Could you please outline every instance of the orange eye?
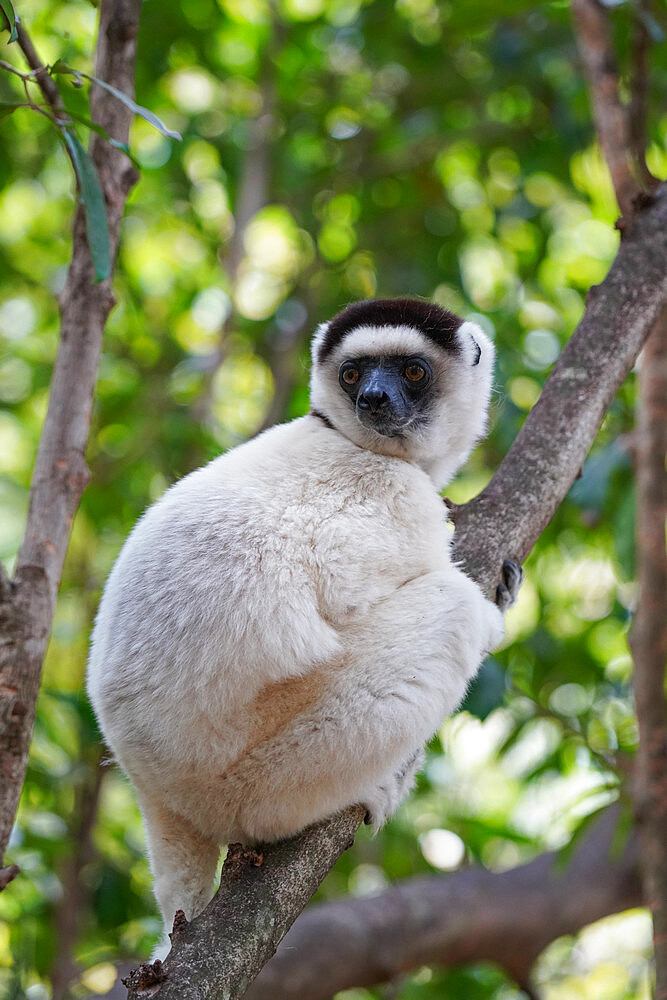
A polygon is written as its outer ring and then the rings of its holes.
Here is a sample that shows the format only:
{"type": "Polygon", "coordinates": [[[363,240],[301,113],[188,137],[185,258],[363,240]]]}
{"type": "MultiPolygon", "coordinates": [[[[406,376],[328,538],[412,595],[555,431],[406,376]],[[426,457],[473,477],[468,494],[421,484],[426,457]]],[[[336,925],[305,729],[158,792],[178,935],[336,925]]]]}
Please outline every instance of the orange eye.
{"type": "Polygon", "coordinates": [[[417,364],[410,364],[405,369],[404,375],[411,381],[416,382],[422,380],[426,374],[424,368],[417,364]]]}
{"type": "Polygon", "coordinates": [[[344,370],[341,377],[346,384],[351,385],[355,384],[359,378],[359,371],[353,368],[349,368],[344,370]]]}

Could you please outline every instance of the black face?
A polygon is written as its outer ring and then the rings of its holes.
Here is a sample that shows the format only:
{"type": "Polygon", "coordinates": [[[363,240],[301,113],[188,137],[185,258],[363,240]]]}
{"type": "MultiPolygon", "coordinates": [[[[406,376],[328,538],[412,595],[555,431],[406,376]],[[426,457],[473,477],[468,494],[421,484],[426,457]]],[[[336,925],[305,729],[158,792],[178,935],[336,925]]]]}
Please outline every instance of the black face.
{"type": "Polygon", "coordinates": [[[363,357],[346,360],[341,365],[339,371],[339,383],[354,407],[356,415],[362,424],[387,437],[399,437],[408,429],[426,421],[430,404],[432,400],[433,374],[429,363],[420,355],[380,357],[363,357]]]}

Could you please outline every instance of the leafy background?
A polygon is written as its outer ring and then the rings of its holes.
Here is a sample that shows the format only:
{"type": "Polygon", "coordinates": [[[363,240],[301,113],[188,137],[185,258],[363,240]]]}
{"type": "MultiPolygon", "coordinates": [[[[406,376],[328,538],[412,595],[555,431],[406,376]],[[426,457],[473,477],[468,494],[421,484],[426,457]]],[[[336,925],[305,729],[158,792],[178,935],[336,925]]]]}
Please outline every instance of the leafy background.
{"type": "MultiPolygon", "coordinates": [[[[76,998],[108,990],[116,960],[147,955],[159,931],[138,813],[130,785],[105,759],[83,684],[88,635],[104,580],[135,519],[172,481],[272,422],[307,411],[307,340],[315,325],[353,299],[376,295],[423,295],[481,323],[495,338],[499,358],[491,433],[446,494],[461,503],[481,489],[503,457],[582,312],[587,288],[603,278],[618,246],[614,192],[596,145],[565,3],[481,0],[472,5],[428,0],[189,0],[170,6],[147,0],[142,10],[136,99],[184,137],[177,143],[137,117],[129,145],[142,171],[124,220],[115,290],[118,301],[106,333],[88,457],[93,476],[76,519],[41,691],[31,760],[10,856],[24,872],[0,897],[0,992],[9,997],[66,996],[60,984],[77,962],[76,998]]],[[[636,744],[627,633],[634,598],[632,452],[635,386],[631,377],[614,402],[580,478],[527,562],[527,577],[502,650],[488,660],[462,711],[442,726],[415,794],[378,838],[361,835],[323,885],[321,896],[372,893],[397,877],[477,863],[500,872],[550,848],[568,848],[597,809],[620,797],[624,837],[631,820],[622,785],[636,744]]],[[[58,338],[57,295],[65,280],[75,193],[73,176],[57,132],[41,115],[20,108],[0,121],[0,554],[10,568],[20,542],[30,480],[58,338]]],[[[640,910],[612,917],[548,948],[536,967],[537,991],[546,1000],[638,1000],[649,997],[650,920],[640,910]]],[[[43,59],[91,74],[97,11],[85,0],[24,0],[17,8],[43,59]]],[[[515,1000],[523,995],[498,967],[480,966],[449,972],[424,967],[387,992],[357,990],[338,995],[346,1000],[376,997],[515,1000]]],[[[666,60],[664,46],[653,50],[649,166],[659,177],[667,174],[666,60]]],[[[71,113],[87,117],[89,85],[63,75],[57,79],[71,113]]],[[[630,32],[628,4],[614,3],[614,25],[622,69],[630,32]]],[[[20,81],[0,71],[0,103],[23,100],[20,81]]],[[[0,56],[23,70],[20,53],[3,32],[0,56]]],[[[84,146],[88,129],[75,126],[84,146]]]]}

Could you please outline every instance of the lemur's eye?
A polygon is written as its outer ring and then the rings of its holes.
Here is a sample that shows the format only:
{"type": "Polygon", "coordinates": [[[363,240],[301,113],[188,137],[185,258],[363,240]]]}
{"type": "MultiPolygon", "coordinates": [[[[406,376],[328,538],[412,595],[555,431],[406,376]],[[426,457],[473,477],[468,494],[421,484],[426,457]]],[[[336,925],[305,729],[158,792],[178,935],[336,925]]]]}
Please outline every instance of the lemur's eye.
{"type": "Polygon", "coordinates": [[[405,376],[411,381],[417,382],[423,379],[426,373],[424,368],[421,365],[414,363],[407,365],[404,371],[405,376]]]}
{"type": "Polygon", "coordinates": [[[355,368],[351,367],[343,370],[341,377],[344,382],[349,385],[353,385],[358,381],[359,377],[359,371],[355,368]]]}

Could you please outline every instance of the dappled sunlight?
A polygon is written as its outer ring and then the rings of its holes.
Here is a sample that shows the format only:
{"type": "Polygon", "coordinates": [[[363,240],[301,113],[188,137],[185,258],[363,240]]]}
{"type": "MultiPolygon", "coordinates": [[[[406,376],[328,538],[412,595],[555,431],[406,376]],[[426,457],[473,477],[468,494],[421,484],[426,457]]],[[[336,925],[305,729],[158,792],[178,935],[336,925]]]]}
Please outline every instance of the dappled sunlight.
{"type": "Polygon", "coordinates": [[[288,284],[278,276],[243,263],[240,267],[234,293],[234,302],[236,307],[242,315],[249,319],[256,320],[263,320],[272,315],[288,293],[288,284]]]}
{"type": "Polygon", "coordinates": [[[178,108],[188,113],[198,113],[208,109],[212,106],[216,95],[216,81],[206,72],[198,68],[191,68],[176,71],[168,80],[166,85],[168,93],[178,108]]]}
{"type": "Polygon", "coordinates": [[[629,996],[636,1000],[649,1000],[652,994],[648,962],[651,951],[651,917],[645,910],[632,910],[618,915],[609,917],[592,924],[575,937],[559,939],[547,948],[538,961],[535,971],[535,980],[545,1000],[626,1000],[629,996]]]}
{"type": "MultiPolygon", "coordinates": [[[[546,597],[557,604],[552,613],[561,614],[559,609],[566,608],[566,614],[571,614],[572,627],[576,627],[576,622],[597,621],[606,617],[611,611],[618,587],[618,581],[612,565],[607,559],[598,559],[585,555],[566,557],[552,553],[550,557],[542,556],[540,570],[544,575],[544,589],[546,597]]],[[[562,627],[567,628],[567,619],[562,619],[562,627]]]]}
{"type": "Polygon", "coordinates": [[[234,292],[234,303],[241,314],[250,319],[257,320],[265,319],[273,314],[289,293],[293,282],[299,273],[312,260],[312,250],[308,236],[298,229],[291,214],[281,206],[269,206],[258,213],[246,228],[243,240],[246,256],[240,265],[234,292]]]}
{"type": "Polygon", "coordinates": [[[459,836],[450,830],[434,828],[430,830],[419,838],[421,849],[425,859],[433,867],[443,871],[451,871],[459,867],[465,858],[465,844],[459,836]]]}
{"type": "MultiPolygon", "coordinates": [[[[505,709],[497,709],[482,722],[464,711],[446,722],[440,732],[446,756],[431,759],[427,769],[428,776],[448,804],[445,813],[455,825],[468,823],[476,817],[478,822],[491,824],[499,835],[487,847],[483,859],[487,866],[500,869],[516,865],[527,859],[526,850],[532,842],[534,849],[553,849],[564,846],[583,817],[615,799],[617,794],[616,780],[592,767],[591,756],[582,748],[565,772],[558,770],[553,758],[562,743],[562,726],[553,718],[530,718],[515,735],[515,718],[505,709]]],[[[562,691],[556,698],[559,709],[589,708],[591,699],[575,703],[574,692],[562,691]]]]}
{"type": "Polygon", "coordinates": [[[460,252],[460,260],[462,281],[468,295],[477,308],[493,310],[498,307],[503,299],[514,286],[516,266],[513,254],[490,237],[478,237],[465,243],[460,252]]]}
{"type": "Polygon", "coordinates": [[[270,370],[264,361],[255,355],[239,354],[226,358],[218,370],[213,381],[212,413],[217,425],[213,432],[226,443],[235,439],[242,439],[250,436],[258,429],[273,391],[273,380],[270,370]]]}

